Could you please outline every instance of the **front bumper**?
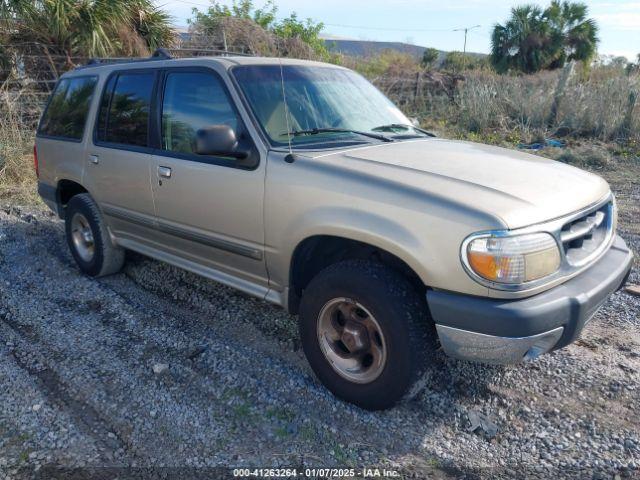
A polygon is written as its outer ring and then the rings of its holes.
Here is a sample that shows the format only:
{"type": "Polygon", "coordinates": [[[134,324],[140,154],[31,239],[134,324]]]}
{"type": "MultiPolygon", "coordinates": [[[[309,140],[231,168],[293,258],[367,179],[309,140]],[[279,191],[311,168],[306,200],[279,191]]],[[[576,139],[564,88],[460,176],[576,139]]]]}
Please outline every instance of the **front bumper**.
{"type": "Polygon", "coordinates": [[[633,254],[620,237],[616,236],[610,249],[593,265],[579,275],[564,283],[547,291],[528,298],[516,300],[500,300],[470,296],[448,292],[432,290],[427,292],[427,300],[444,352],[459,359],[489,363],[510,364],[534,358],[550,350],[564,347],[577,339],[584,327],[610,295],[624,285],[631,269],[633,254]]]}

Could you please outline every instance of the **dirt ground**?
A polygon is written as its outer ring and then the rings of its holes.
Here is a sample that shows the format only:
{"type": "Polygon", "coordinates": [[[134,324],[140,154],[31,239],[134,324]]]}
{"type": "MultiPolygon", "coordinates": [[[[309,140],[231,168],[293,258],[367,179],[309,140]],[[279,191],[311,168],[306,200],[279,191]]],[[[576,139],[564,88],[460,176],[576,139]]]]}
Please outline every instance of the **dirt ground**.
{"type": "MultiPolygon", "coordinates": [[[[0,211],[0,479],[36,478],[145,477],[171,478],[228,476],[232,473],[218,467],[341,467],[345,468],[384,467],[414,478],[574,477],[579,478],[640,478],[640,298],[619,291],[603,307],[577,343],[531,363],[510,367],[489,367],[451,360],[439,353],[424,391],[416,399],[386,412],[370,413],[334,399],[313,376],[298,345],[296,319],[272,306],[186,272],[132,253],[122,273],[95,281],[79,274],[67,249],[61,222],[43,209],[6,204],[0,211]],[[485,414],[499,429],[494,437],[468,430],[468,418],[476,413],[485,414]]],[[[640,170],[635,164],[604,172],[617,195],[620,211],[620,232],[631,247],[640,255],[640,170]]],[[[637,260],[630,281],[640,283],[637,260]]]]}

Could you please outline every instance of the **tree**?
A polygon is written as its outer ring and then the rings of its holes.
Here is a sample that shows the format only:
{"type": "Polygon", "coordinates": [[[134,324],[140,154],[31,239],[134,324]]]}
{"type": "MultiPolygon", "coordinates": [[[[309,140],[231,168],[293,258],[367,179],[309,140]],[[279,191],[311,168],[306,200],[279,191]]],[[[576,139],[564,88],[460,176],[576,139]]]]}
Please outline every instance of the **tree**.
{"type": "Polygon", "coordinates": [[[624,56],[613,56],[608,63],[608,66],[612,68],[613,69],[617,69],[622,70],[627,68],[627,67],[630,63],[628,59],[624,56]]]}
{"type": "Polygon", "coordinates": [[[631,62],[629,62],[626,68],[627,73],[631,74],[632,73],[640,72],[640,54],[638,54],[636,58],[636,62],[635,63],[631,62]]]}
{"type": "Polygon", "coordinates": [[[481,57],[457,51],[452,51],[447,53],[442,64],[442,68],[449,71],[458,72],[465,70],[474,70],[482,68],[487,64],[486,57],[481,57]]]}
{"type": "Polygon", "coordinates": [[[495,69],[501,73],[512,70],[528,73],[532,73],[545,69],[561,68],[568,61],[577,61],[588,62],[594,57],[597,47],[597,26],[594,20],[587,18],[589,8],[584,4],[576,2],[555,0],[545,9],[530,5],[512,8],[510,19],[503,24],[496,24],[493,31],[491,42],[492,47],[491,60],[495,69]]]}
{"type": "Polygon", "coordinates": [[[575,2],[554,0],[545,12],[545,17],[550,23],[554,38],[553,45],[560,45],[554,53],[555,60],[549,68],[562,68],[567,61],[579,61],[586,62],[592,60],[596,53],[598,41],[597,33],[598,28],[594,20],[588,18],[588,8],[586,4],[575,2]]]}
{"type": "Polygon", "coordinates": [[[277,36],[284,39],[299,39],[308,45],[317,53],[324,57],[326,56],[327,52],[324,40],[318,37],[324,27],[323,23],[316,23],[311,19],[307,19],[303,21],[298,20],[297,15],[294,11],[289,17],[274,25],[273,29],[273,33],[277,36]]]}
{"type": "MultiPolygon", "coordinates": [[[[236,25],[236,30],[251,31],[249,23],[259,26],[265,31],[284,41],[295,40],[301,41],[322,58],[329,58],[329,53],[324,42],[319,35],[324,27],[323,23],[316,23],[312,19],[300,20],[295,12],[280,21],[276,20],[277,7],[274,2],[270,0],[261,8],[256,8],[252,0],[233,0],[231,7],[223,5],[216,0],[212,0],[211,5],[206,11],[201,11],[196,8],[193,9],[193,18],[189,20],[192,34],[214,37],[220,36],[220,31],[229,20],[237,20],[241,23],[236,25]]],[[[283,46],[277,45],[276,50],[291,51],[291,41],[283,46]]],[[[251,39],[244,39],[246,43],[251,39]]],[[[256,53],[267,53],[265,52],[252,52],[256,53]]]]}
{"type": "Polygon", "coordinates": [[[395,78],[408,77],[412,77],[421,70],[416,58],[410,54],[391,49],[385,49],[377,54],[364,57],[348,57],[346,66],[355,70],[369,78],[383,77],[384,76],[395,78]]]}
{"type": "Polygon", "coordinates": [[[241,19],[250,20],[267,30],[271,28],[275,22],[276,18],[277,8],[272,0],[268,0],[266,4],[260,9],[254,9],[253,0],[239,0],[232,3],[231,7],[223,5],[214,0],[206,11],[202,12],[195,8],[192,10],[194,18],[187,21],[192,24],[199,24],[204,28],[208,27],[215,28],[220,18],[229,17],[241,19]]]}
{"type": "Polygon", "coordinates": [[[421,62],[422,66],[427,69],[433,67],[434,63],[438,60],[440,55],[438,50],[434,48],[427,48],[424,52],[421,62]]]}
{"type": "Polygon", "coordinates": [[[47,63],[52,69],[73,67],[75,57],[82,57],[147,54],[159,46],[170,46],[174,39],[174,32],[170,25],[170,18],[168,14],[154,5],[153,0],[122,0],[102,1],[68,0],[0,0],[0,31],[4,32],[7,44],[23,46],[21,53],[34,54],[48,59],[47,63]]]}

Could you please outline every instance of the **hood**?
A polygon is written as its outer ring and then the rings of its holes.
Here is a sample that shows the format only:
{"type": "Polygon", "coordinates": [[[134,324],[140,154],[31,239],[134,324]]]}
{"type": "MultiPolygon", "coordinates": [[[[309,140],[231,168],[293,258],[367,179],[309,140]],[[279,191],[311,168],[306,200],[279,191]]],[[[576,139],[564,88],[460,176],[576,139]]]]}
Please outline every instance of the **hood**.
{"type": "Polygon", "coordinates": [[[565,164],[530,154],[503,148],[467,142],[438,139],[422,139],[362,147],[344,151],[309,155],[319,160],[325,160],[345,168],[363,169],[367,174],[398,182],[468,205],[497,217],[509,228],[518,228],[538,223],[572,213],[597,202],[610,192],[608,184],[598,176],[565,164]]]}

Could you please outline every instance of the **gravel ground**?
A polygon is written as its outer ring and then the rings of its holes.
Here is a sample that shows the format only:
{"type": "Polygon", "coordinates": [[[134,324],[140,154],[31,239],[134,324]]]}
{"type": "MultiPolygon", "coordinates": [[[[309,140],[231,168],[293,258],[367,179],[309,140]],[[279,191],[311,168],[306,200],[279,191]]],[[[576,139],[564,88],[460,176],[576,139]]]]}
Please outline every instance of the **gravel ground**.
{"type": "MultiPolygon", "coordinates": [[[[0,214],[0,479],[51,477],[54,467],[73,468],[78,475],[95,476],[94,467],[132,468],[148,477],[152,472],[183,477],[186,471],[212,473],[211,467],[275,467],[279,466],[344,467],[386,466],[414,478],[574,477],[579,478],[640,478],[640,298],[620,291],[603,307],[576,344],[530,363],[511,367],[490,367],[455,361],[440,354],[423,392],[417,398],[390,411],[370,413],[336,400],[316,381],[299,348],[295,318],[272,306],[165,264],[132,253],[123,273],[94,281],[79,274],[64,242],[62,223],[47,212],[33,207],[5,206],[0,214]],[[467,428],[475,413],[483,414],[499,429],[494,436],[467,428]]],[[[611,178],[621,206],[621,233],[636,252],[640,252],[640,189],[635,175],[611,178]]],[[[637,262],[630,281],[640,284],[640,271],[637,262]]]]}

